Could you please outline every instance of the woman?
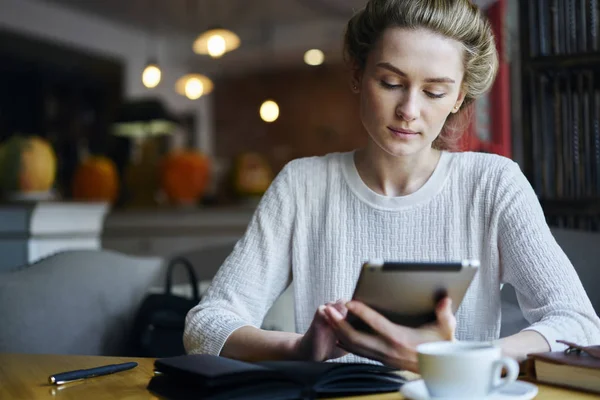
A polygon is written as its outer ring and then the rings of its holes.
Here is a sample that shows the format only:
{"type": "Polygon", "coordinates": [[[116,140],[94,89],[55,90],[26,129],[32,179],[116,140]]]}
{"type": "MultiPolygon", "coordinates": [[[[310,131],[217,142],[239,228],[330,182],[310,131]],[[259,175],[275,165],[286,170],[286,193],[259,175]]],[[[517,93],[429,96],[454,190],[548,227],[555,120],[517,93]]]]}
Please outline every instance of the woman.
{"type": "Polygon", "coordinates": [[[184,340],[188,352],[217,354],[244,360],[289,359],[331,360],[377,362],[416,372],[416,346],[422,342],[442,340],[496,341],[500,331],[500,287],[504,282],[515,286],[524,315],[532,325],[515,335],[497,341],[507,355],[521,359],[529,353],[560,349],[557,338],[585,344],[600,342],[600,323],[570,262],[552,237],[535,194],[516,163],[497,155],[450,152],[457,123],[472,102],[492,86],[498,63],[493,35],[488,23],[469,0],[372,0],[348,22],[345,38],[346,56],[352,69],[351,88],[360,98],[360,118],[370,138],[366,147],[357,151],[293,160],[282,170],[264,196],[244,235],[219,271],[202,302],[189,313],[184,340]],[[396,260],[435,260],[480,259],[482,266],[454,317],[447,298],[439,303],[436,324],[416,329],[395,325],[363,304],[335,300],[350,299],[363,261],[372,258],[396,260]],[[292,280],[294,288],[297,334],[258,330],[266,311],[292,280]],[[343,317],[349,309],[374,328],[375,335],[352,330],[343,317]]]}

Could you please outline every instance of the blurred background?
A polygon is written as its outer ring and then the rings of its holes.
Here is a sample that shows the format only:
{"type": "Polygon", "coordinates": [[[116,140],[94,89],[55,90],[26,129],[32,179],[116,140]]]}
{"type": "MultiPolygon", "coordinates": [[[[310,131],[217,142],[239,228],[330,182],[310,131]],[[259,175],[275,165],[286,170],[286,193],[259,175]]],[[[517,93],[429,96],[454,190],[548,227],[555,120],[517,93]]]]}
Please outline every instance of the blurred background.
{"type": "MultiPolygon", "coordinates": [[[[346,22],[367,0],[0,0],[0,188],[4,206],[30,214],[36,209],[54,208],[72,216],[76,209],[95,215],[94,235],[100,235],[105,246],[146,254],[157,246],[154,241],[142,241],[141,236],[195,237],[186,246],[167,242],[164,249],[195,247],[203,223],[211,240],[217,231],[239,236],[266,188],[285,163],[295,158],[355,149],[365,143],[366,135],[358,118],[358,102],[349,89],[349,75],[342,58],[342,40],[346,22]]],[[[588,230],[599,230],[600,164],[599,99],[597,79],[598,45],[598,1],[531,2],[512,0],[476,0],[491,21],[501,59],[500,70],[492,91],[474,104],[473,119],[463,135],[461,149],[496,153],[518,161],[538,194],[552,226],[588,230]]],[[[69,219],[56,217],[53,228],[69,219]]]]}
{"type": "MultiPolygon", "coordinates": [[[[4,192],[7,198],[47,198],[69,200],[107,200],[116,208],[200,203],[221,205],[239,203],[261,194],[280,168],[293,158],[354,149],[363,144],[366,138],[357,115],[357,100],[349,90],[349,77],[342,60],[342,38],[347,20],[367,2],[363,0],[170,0],[84,1],[72,0],[0,0],[0,141],[11,142],[13,155],[25,139],[38,138],[55,153],[55,179],[49,174],[32,179],[29,188],[7,176],[4,192]]],[[[496,143],[496,152],[510,154],[506,143],[496,143]]],[[[496,2],[478,1],[484,8],[496,2]]]]}

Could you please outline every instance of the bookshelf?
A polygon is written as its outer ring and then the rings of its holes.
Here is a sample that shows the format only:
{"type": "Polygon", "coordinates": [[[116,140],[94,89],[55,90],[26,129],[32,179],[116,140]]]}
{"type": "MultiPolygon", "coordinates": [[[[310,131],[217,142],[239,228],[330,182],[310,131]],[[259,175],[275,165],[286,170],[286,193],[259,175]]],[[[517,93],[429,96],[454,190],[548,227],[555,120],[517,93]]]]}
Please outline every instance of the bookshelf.
{"type": "Polygon", "coordinates": [[[600,232],[600,0],[519,0],[521,46],[521,75],[524,170],[539,198],[550,226],[600,232]]]}

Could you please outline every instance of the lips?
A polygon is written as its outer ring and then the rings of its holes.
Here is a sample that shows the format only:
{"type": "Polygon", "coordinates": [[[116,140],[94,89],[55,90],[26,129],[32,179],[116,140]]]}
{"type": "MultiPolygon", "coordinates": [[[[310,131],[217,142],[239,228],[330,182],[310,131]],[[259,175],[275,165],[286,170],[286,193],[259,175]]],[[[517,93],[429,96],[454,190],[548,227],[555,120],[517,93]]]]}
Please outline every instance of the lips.
{"type": "Polygon", "coordinates": [[[410,136],[419,135],[419,132],[417,132],[410,130],[405,129],[388,127],[388,128],[393,134],[401,136],[410,136]]]}

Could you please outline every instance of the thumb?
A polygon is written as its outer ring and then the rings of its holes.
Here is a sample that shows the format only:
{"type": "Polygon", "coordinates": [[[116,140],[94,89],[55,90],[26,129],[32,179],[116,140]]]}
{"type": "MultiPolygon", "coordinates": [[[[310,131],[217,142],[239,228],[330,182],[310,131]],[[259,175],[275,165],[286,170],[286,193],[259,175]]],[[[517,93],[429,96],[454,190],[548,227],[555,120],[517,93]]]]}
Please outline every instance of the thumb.
{"type": "Polygon", "coordinates": [[[346,303],[346,301],[342,299],[341,299],[332,304],[332,305],[344,318],[347,316],[348,310],[345,305],[346,303]]]}
{"type": "Polygon", "coordinates": [[[448,297],[444,297],[438,304],[436,308],[436,315],[439,329],[441,334],[444,338],[446,340],[454,341],[455,339],[456,319],[452,311],[452,300],[448,297]]]}

